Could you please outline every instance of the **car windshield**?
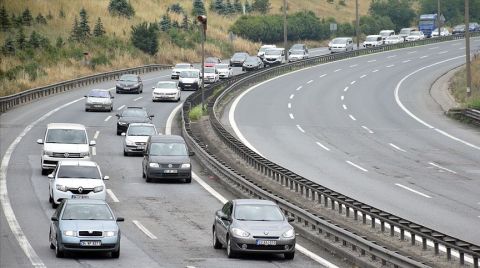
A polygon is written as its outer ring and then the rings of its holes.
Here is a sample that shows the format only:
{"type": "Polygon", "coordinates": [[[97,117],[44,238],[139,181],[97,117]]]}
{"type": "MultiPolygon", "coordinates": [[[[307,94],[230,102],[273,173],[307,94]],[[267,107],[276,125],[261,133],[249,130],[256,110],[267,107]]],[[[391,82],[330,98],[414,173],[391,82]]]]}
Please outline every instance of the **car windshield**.
{"type": "Polygon", "coordinates": [[[190,68],[190,64],[176,64],[175,67],[177,69],[186,69],[190,68]]]}
{"type": "Polygon", "coordinates": [[[97,167],[95,166],[75,166],[63,165],[59,167],[59,169],[57,175],[58,178],[75,178],[96,179],[101,179],[101,176],[99,171],[97,167]]]}
{"type": "Polygon", "coordinates": [[[257,61],[257,57],[249,57],[244,61],[247,63],[256,63],[257,61]]]}
{"type": "Polygon", "coordinates": [[[343,38],[339,38],[337,39],[333,39],[332,42],[334,44],[346,44],[347,40],[343,38]]]}
{"type": "Polygon", "coordinates": [[[121,81],[136,82],[137,82],[137,77],[134,75],[125,75],[121,76],[119,80],[121,81]]]}
{"type": "Polygon", "coordinates": [[[157,134],[154,126],[149,126],[141,125],[143,126],[130,125],[127,131],[127,135],[130,136],[149,136],[157,134]]]}
{"type": "Polygon", "coordinates": [[[381,35],[382,37],[389,36],[391,32],[389,31],[382,31],[378,34],[381,35]]]}
{"type": "Polygon", "coordinates": [[[204,68],[205,73],[215,73],[215,68],[204,68]]]}
{"type": "Polygon", "coordinates": [[[235,59],[243,59],[245,58],[245,54],[241,53],[235,53],[232,58],[235,59]]]}
{"type": "Polygon", "coordinates": [[[408,34],[412,31],[409,29],[402,29],[400,32],[400,34],[408,34]]]}
{"type": "Polygon", "coordinates": [[[87,135],[85,131],[80,129],[51,129],[47,131],[46,139],[45,143],[52,143],[73,144],[86,144],[87,142],[87,135]]]}
{"type": "Polygon", "coordinates": [[[281,50],[273,49],[268,49],[267,51],[266,49],[265,55],[281,55],[282,50],[281,52],[281,50]]]}
{"type": "Polygon", "coordinates": [[[303,45],[301,44],[297,44],[293,45],[290,49],[293,51],[294,50],[303,50],[303,45]]]}
{"type": "Polygon", "coordinates": [[[216,58],[210,57],[205,59],[205,63],[218,63],[218,59],[216,58]]]}
{"type": "Polygon", "coordinates": [[[157,143],[152,143],[150,149],[150,155],[157,156],[187,156],[188,154],[187,149],[184,143],[177,143],[173,142],[171,143],[155,142],[157,143]]]}
{"type": "Polygon", "coordinates": [[[377,41],[378,39],[378,37],[376,36],[367,36],[366,39],[366,41],[377,41]]]}
{"type": "Polygon", "coordinates": [[[304,51],[302,50],[292,50],[291,53],[293,55],[303,55],[304,53],[304,51]]]}
{"type": "Polygon", "coordinates": [[[458,25],[454,27],[454,29],[461,30],[465,28],[465,25],[458,25]]]}
{"type": "Polygon", "coordinates": [[[105,91],[93,90],[89,93],[88,97],[103,98],[110,98],[110,96],[109,92],[105,91]]]}
{"type": "Polygon", "coordinates": [[[217,69],[228,69],[229,67],[229,65],[227,64],[218,64],[216,65],[217,69]]]}
{"type": "Polygon", "coordinates": [[[158,82],[156,86],[156,88],[163,88],[161,89],[168,88],[176,88],[177,86],[175,82],[158,82]]]}
{"type": "Polygon", "coordinates": [[[112,214],[109,208],[104,204],[67,204],[64,209],[62,216],[62,220],[114,220],[114,216],[112,214]]]}
{"type": "Polygon", "coordinates": [[[235,219],[245,221],[283,221],[284,217],[282,213],[277,206],[271,205],[259,205],[250,204],[246,205],[236,205],[234,215],[235,219]]]}
{"type": "Polygon", "coordinates": [[[197,78],[199,76],[199,72],[197,71],[183,71],[180,73],[180,77],[185,78],[197,78]]]}
{"type": "Polygon", "coordinates": [[[148,117],[147,114],[147,112],[143,109],[127,109],[123,111],[122,116],[123,117],[148,117]]]}
{"type": "Polygon", "coordinates": [[[394,40],[399,39],[399,36],[390,36],[385,39],[387,40],[394,40]]]}

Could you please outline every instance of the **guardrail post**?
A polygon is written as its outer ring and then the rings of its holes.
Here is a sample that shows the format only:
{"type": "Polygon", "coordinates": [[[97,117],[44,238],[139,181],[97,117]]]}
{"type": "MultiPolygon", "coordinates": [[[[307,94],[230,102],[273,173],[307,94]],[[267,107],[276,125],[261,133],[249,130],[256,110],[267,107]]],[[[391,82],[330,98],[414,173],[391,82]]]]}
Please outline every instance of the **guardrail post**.
{"type": "Polygon", "coordinates": [[[446,247],[447,256],[447,260],[451,260],[451,248],[450,247],[446,247]]]}

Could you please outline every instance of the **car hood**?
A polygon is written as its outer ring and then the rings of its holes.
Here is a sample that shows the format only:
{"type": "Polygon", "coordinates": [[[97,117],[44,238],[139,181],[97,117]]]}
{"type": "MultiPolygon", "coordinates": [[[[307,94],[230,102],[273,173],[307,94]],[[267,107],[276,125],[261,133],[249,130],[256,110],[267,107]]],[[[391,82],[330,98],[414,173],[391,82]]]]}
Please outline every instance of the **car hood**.
{"type": "Polygon", "coordinates": [[[88,152],[89,150],[89,145],[87,144],[70,144],[50,143],[44,143],[44,151],[56,152],[61,153],[75,153],[88,152]]]}
{"type": "Polygon", "coordinates": [[[85,188],[93,188],[99,186],[105,186],[105,185],[102,179],[95,179],[75,178],[56,178],[55,180],[55,184],[58,184],[63,185],[69,188],[76,188],[80,187],[85,188]]]}
{"type": "Polygon", "coordinates": [[[146,123],[150,122],[150,120],[149,118],[137,117],[123,117],[119,119],[120,122],[133,123],[146,123]]]}
{"type": "Polygon", "coordinates": [[[177,164],[190,163],[190,159],[189,156],[150,156],[150,162],[152,162],[162,164],[177,164]]]}
{"type": "Polygon", "coordinates": [[[213,73],[206,73],[205,72],[204,77],[214,77],[217,75],[213,73]]]}
{"type": "Polygon", "coordinates": [[[127,141],[136,142],[141,142],[146,143],[149,137],[150,136],[130,136],[126,137],[126,141],[129,140],[127,141]]]}
{"type": "Polygon", "coordinates": [[[118,80],[117,85],[124,86],[133,86],[138,84],[137,82],[125,81],[119,81],[118,80]]]}
{"type": "Polygon", "coordinates": [[[109,98],[90,97],[88,97],[87,100],[87,102],[92,103],[109,104],[111,103],[111,99],[109,98]]]}
{"type": "Polygon", "coordinates": [[[178,89],[174,88],[154,88],[153,91],[153,93],[177,93],[178,91],[178,89]]]}
{"type": "Polygon", "coordinates": [[[174,68],[172,71],[172,73],[180,73],[182,71],[186,71],[191,69],[189,68],[174,68]]]}
{"type": "Polygon", "coordinates": [[[60,230],[87,231],[118,231],[118,226],[115,220],[61,220],[60,223],[60,230]]]}
{"type": "Polygon", "coordinates": [[[280,236],[286,231],[292,228],[291,225],[284,221],[237,221],[234,227],[239,228],[250,233],[252,235],[258,235],[262,236],[266,235],[265,232],[268,232],[268,236],[280,236]]]}
{"type": "Polygon", "coordinates": [[[180,77],[179,82],[186,83],[191,83],[198,82],[199,80],[199,78],[181,78],[180,77]]]}

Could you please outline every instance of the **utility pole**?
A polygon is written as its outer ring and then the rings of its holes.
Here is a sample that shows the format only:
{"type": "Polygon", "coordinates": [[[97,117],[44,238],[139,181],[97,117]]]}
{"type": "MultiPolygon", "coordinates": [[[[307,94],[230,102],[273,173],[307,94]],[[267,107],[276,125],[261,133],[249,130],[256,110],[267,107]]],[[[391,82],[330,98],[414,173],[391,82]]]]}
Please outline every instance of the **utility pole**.
{"type": "Polygon", "coordinates": [[[207,21],[207,17],[204,15],[199,15],[198,17],[197,15],[197,19],[202,25],[202,40],[201,44],[202,50],[201,71],[201,89],[202,111],[205,111],[206,105],[205,107],[204,90],[204,67],[205,53],[204,44],[206,39],[207,21]]]}
{"type": "Polygon", "coordinates": [[[357,45],[357,49],[361,48],[360,47],[359,45],[360,41],[360,37],[359,20],[359,11],[358,0],[356,0],[356,33],[357,45]]]}
{"type": "Polygon", "coordinates": [[[438,37],[441,37],[441,22],[440,18],[441,14],[440,5],[440,0],[437,0],[437,17],[438,33],[438,37]]]}
{"type": "Polygon", "coordinates": [[[287,49],[287,0],[284,0],[283,2],[283,6],[284,24],[284,39],[285,59],[287,62],[288,58],[288,55],[286,51],[287,49]]]}
{"type": "Polygon", "coordinates": [[[467,97],[471,97],[471,88],[472,80],[471,76],[470,49],[470,43],[469,22],[469,0],[465,0],[465,37],[466,47],[465,45],[466,51],[466,71],[467,87],[466,89],[467,93],[467,97]]]}

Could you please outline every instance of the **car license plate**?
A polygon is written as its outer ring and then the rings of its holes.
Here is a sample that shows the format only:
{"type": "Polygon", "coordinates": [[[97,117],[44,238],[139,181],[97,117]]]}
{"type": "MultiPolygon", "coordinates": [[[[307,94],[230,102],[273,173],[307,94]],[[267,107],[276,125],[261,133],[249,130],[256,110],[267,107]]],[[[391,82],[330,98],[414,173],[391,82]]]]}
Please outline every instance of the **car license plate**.
{"type": "Polygon", "coordinates": [[[273,240],[256,240],[256,245],[274,246],[275,246],[277,241],[273,240]]]}
{"type": "Polygon", "coordinates": [[[176,170],[172,170],[166,169],[168,170],[164,170],[164,173],[173,174],[178,173],[178,171],[176,170]]]}
{"type": "Polygon", "coordinates": [[[191,87],[191,85],[189,84],[185,84],[185,87],[191,87]]]}
{"type": "Polygon", "coordinates": [[[73,195],[72,194],[71,199],[87,199],[89,198],[88,195],[73,195]]]}
{"type": "Polygon", "coordinates": [[[138,146],[136,147],[140,150],[144,150],[145,148],[145,146],[141,145],[143,146],[138,146]]]}
{"type": "Polygon", "coordinates": [[[80,246],[101,246],[101,241],[99,240],[90,241],[86,240],[88,241],[80,241],[80,246]]]}

